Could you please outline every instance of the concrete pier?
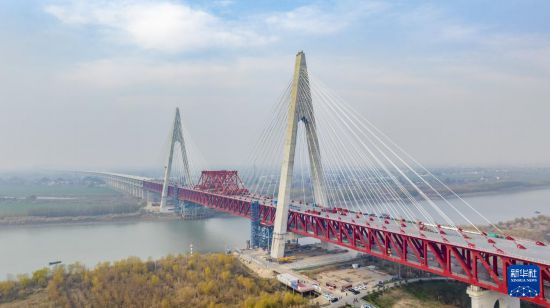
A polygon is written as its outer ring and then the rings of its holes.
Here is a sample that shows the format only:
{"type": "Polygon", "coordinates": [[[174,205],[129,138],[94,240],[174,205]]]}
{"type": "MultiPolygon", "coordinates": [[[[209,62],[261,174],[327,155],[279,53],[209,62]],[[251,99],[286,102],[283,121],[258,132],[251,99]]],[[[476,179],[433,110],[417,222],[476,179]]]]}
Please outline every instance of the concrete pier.
{"type": "Polygon", "coordinates": [[[471,308],[493,308],[498,301],[500,308],[520,308],[520,302],[519,298],[511,297],[505,294],[500,293],[487,290],[477,286],[472,285],[468,287],[467,292],[471,299],[471,308]]]}

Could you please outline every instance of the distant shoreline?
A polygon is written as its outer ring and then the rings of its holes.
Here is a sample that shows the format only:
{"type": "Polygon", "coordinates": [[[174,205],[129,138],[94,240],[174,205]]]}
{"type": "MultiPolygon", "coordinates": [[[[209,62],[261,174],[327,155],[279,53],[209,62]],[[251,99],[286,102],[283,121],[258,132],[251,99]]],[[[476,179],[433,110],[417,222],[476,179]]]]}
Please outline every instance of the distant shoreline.
{"type": "Polygon", "coordinates": [[[93,216],[69,216],[53,217],[31,216],[20,216],[4,217],[0,218],[0,227],[34,226],[57,225],[80,225],[106,223],[119,222],[130,222],[141,221],[178,220],[180,217],[173,215],[157,215],[149,213],[135,212],[136,213],[118,214],[113,214],[93,216]]]}
{"type": "MultiPolygon", "coordinates": [[[[550,189],[550,185],[533,185],[534,186],[511,187],[513,188],[500,189],[483,191],[473,192],[469,192],[458,194],[460,198],[468,198],[477,197],[490,196],[499,195],[514,194],[526,192],[542,190],[546,190],[550,189]]],[[[457,199],[453,195],[451,199],[457,199]]]]}

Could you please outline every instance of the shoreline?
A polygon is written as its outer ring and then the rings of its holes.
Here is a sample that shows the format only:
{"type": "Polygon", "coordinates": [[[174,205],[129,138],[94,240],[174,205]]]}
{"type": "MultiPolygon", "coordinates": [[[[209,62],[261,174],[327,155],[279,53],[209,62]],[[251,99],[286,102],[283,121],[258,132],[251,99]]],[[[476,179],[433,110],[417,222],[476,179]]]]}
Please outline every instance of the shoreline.
{"type": "MultiPolygon", "coordinates": [[[[184,220],[178,215],[153,213],[143,212],[138,212],[123,214],[114,214],[95,216],[74,216],[52,217],[30,216],[22,216],[4,217],[0,218],[0,228],[6,228],[24,226],[35,226],[39,227],[46,226],[83,225],[117,223],[149,222],[162,221],[167,221],[184,220]]],[[[224,217],[236,217],[222,213],[218,213],[218,214],[207,218],[224,217]]]]}
{"type": "Polygon", "coordinates": [[[122,223],[127,222],[169,220],[175,220],[179,219],[179,216],[173,215],[156,215],[148,213],[134,212],[135,213],[119,214],[112,214],[96,216],[69,216],[53,217],[31,216],[17,216],[0,218],[0,227],[34,226],[69,225],[81,225],[119,222],[122,223]]]}
{"type": "MultiPolygon", "coordinates": [[[[460,198],[464,198],[481,197],[485,196],[504,195],[521,193],[528,192],[543,190],[550,190],[550,185],[535,185],[533,186],[526,186],[509,188],[502,190],[496,189],[498,190],[492,190],[473,192],[468,192],[460,194],[457,193],[460,198]]],[[[451,194],[451,200],[458,198],[452,195],[451,194]]]]}

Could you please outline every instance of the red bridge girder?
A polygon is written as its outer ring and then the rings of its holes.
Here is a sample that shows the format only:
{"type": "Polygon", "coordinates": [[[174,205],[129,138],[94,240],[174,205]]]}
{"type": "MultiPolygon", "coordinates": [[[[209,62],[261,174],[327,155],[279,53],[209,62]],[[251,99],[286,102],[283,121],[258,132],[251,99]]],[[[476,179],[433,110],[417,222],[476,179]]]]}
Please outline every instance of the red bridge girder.
{"type": "MultiPolygon", "coordinates": [[[[179,191],[179,199],[195,203],[217,210],[243,217],[250,218],[250,198],[235,196],[227,196],[218,194],[208,193],[201,191],[186,189],[184,188],[179,191]]],[[[276,208],[274,206],[260,205],[260,223],[264,225],[272,225],[275,218],[275,212],[276,208]]]]}
{"type": "MultiPolygon", "coordinates": [[[[540,264],[507,256],[454,245],[450,243],[445,243],[357,224],[350,222],[332,219],[309,213],[298,212],[291,209],[289,213],[288,226],[288,231],[301,235],[316,238],[320,240],[365,253],[387,260],[429,272],[502,293],[507,293],[507,283],[506,270],[509,265],[516,264],[537,264],[541,270],[541,294],[537,297],[523,299],[531,302],[550,307],[550,301],[545,296],[545,286],[550,286],[550,269],[548,265],[540,264]]],[[[250,201],[255,200],[249,196],[224,195],[195,189],[183,188],[178,188],[178,200],[191,202],[234,215],[250,218],[250,201]]],[[[260,217],[262,225],[272,225],[275,217],[275,206],[271,205],[260,204],[260,217]]],[[[160,193],[163,185],[155,182],[144,182],[144,189],[160,193]]],[[[168,193],[177,191],[175,187],[171,187],[168,193]]]]}
{"type": "Polygon", "coordinates": [[[430,240],[387,231],[347,222],[330,219],[315,215],[291,211],[289,214],[288,231],[301,235],[315,238],[394,262],[489,289],[507,294],[507,266],[514,264],[537,264],[541,270],[541,294],[535,298],[526,298],[524,299],[541,305],[550,306],[550,301],[545,297],[544,285],[550,285],[550,267],[546,265],[463,247],[455,246],[449,243],[443,243],[430,240]]]}

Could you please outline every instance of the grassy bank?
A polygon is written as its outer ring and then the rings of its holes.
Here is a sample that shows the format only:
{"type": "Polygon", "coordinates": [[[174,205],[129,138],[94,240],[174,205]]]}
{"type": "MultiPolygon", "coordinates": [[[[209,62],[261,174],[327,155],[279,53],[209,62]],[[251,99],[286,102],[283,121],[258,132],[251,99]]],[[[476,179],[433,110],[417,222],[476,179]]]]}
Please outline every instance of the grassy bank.
{"type": "Polygon", "coordinates": [[[115,191],[105,186],[95,186],[80,184],[64,184],[50,185],[31,183],[14,184],[12,183],[4,183],[0,182],[0,196],[23,197],[23,198],[31,196],[60,197],[58,196],[67,197],[83,197],[106,196],[114,196],[120,194],[115,191]]]}
{"type": "Polygon", "coordinates": [[[49,186],[48,185],[26,184],[19,185],[2,183],[0,186],[0,196],[9,197],[0,199],[0,217],[15,217],[30,216],[53,217],[95,216],[99,215],[132,213],[137,211],[141,207],[135,199],[124,195],[106,187],[98,186],[90,186],[75,184],[65,184],[49,186]]]}

